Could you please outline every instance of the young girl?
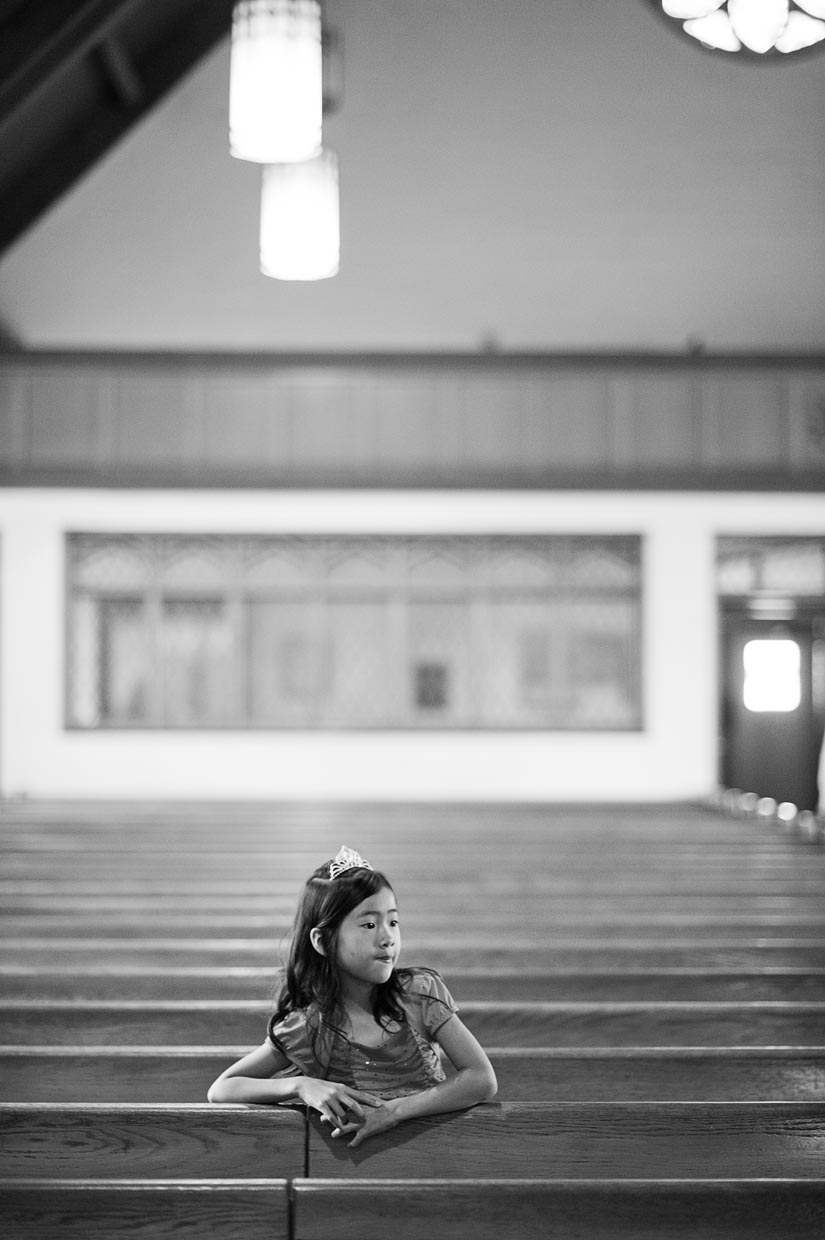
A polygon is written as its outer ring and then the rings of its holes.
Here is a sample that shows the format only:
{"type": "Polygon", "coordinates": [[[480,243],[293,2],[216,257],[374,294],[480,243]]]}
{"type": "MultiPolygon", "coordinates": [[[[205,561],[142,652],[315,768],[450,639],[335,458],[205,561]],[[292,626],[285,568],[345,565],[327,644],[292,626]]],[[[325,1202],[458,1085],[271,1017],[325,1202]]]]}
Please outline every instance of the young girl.
{"type": "Polygon", "coordinates": [[[494,1097],[498,1085],[486,1052],[458,1017],[456,1006],[438,973],[420,968],[396,968],[401,940],[396,897],[386,877],[345,846],[334,859],[317,869],[306,883],[297,912],[285,978],[264,1044],[228,1068],[208,1089],[209,1102],[301,1103],[319,1112],[335,1137],[352,1134],[352,1147],[406,1119],[465,1108],[494,1097]],[[457,1071],[446,1079],[439,1048],[457,1071]]]}

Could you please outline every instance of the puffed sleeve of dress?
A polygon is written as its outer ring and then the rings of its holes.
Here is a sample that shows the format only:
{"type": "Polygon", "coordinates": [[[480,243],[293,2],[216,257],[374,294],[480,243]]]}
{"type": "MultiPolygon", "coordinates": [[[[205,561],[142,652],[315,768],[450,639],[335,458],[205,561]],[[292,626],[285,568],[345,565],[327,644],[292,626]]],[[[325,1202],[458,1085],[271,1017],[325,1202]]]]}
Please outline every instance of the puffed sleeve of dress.
{"type": "Polygon", "coordinates": [[[410,970],[410,976],[404,980],[404,1006],[411,1024],[430,1041],[434,1040],[438,1031],[459,1009],[440,974],[434,970],[416,968],[410,970]]]}
{"type": "Polygon", "coordinates": [[[278,1075],[298,1074],[319,1077],[324,1074],[324,1069],[314,1052],[308,1026],[307,1014],[301,1010],[290,1012],[284,1019],[276,1023],[273,1018],[269,1022],[267,1039],[270,1045],[289,1060],[290,1066],[278,1075]]]}

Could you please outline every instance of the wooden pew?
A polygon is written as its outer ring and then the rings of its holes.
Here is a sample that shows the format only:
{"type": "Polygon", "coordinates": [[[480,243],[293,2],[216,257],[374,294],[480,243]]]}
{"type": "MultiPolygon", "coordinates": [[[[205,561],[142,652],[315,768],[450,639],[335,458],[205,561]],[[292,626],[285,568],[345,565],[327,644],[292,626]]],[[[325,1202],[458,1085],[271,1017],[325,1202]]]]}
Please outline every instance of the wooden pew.
{"type": "MultiPolygon", "coordinates": [[[[712,865],[683,867],[677,872],[659,862],[652,842],[648,854],[651,865],[622,866],[619,858],[608,874],[588,856],[586,870],[576,863],[576,856],[566,856],[563,872],[554,864],[558,851],[553,830],[548,827],[547,848],[554,865],[533,866],[526,877],[513,857],[493,870],[448,881],[455,908],[467,909],[485,899],[519,896],[544,901],[571,900],[633,902],[671,896],[695,909],[720,900],[738,902],[793,901],[798,897],[816,897],[820,880],[807,864],[817,860],[817,853],[799,852],[796,845],[771,854],[771,864],[758,871],[742,867],[750,856],[749,840],[740,834],[734,856],[726,865],[716,856],[712,865]]],[[[215,902],[267,913],[292,911],[304,874],[285,879],[280,875],[259,877],[252,863],[245,874],[214,877],[191,872],[184,882],[165,873],[166,858],[174,853],[149,839],[143,846],[159,859],[154,871],[142,874],[121,868],[103,890],[89,876],[89,860],[116,852],[121,859],[124,855],[101,834],[97,846],[85,852],[86,869],[67,874],[63,851],[37,847],[53,859],[50,872],[39,861],[29,874],[21,860],[16,876],[0,875],[0,896],[7,911],[66,911],[72,908],[87,909],[90,903],[104,912],[132,908],[145,912],[158,903],[208,912],[215,902]],[[175,904],[179,892],[183,903],[175,904]]],[[[443,893],[441,873],[429,874],[425,885],[418,874],[415,888],[416,906],[424,908],[443,893]]],[[[194,833],[176,849],[191,858],[193,843],[202,848],[201,834],[194,833]]],[[[411,866],[404,862],[404,872],[389,877],[405,884],[411,866]]],[[[683,861],[677,851],[669,846],[666,856],[683,861]]],[[[441,856],[443,840],[433,843],[441,856]]]]}
{"type": "Polygon", "coordinates": [[[362,1179],[357,1181],[310,1179],[294,1182],[294,1240],[357,1240],[386,1233],[389,1219],[393,1240],[562,1240],[583,1236],[590,1240],[728,1240],[812,1240],[820,1234],[825,1210],[825,1180],[659,1182],[655,1181],[494,1179],[462,1179],[447,1181],[362,1179]]]}
{"type": "MultiPolygon", "coordinates": [[[[0,1068],[50,1105],[11,1125],[5,1175],[49,1178],[0,1188],[17,1195],[22,1240],[44,1240],[43,1217],[63,1240],[116,1235],[123,1215],[154,1240],[158,1216],[188,1227],[187,1192],[202,1233],[224,1237],[212,1224],[211,1192],[255,1192],[274,1175],[294,1179],[294,1240],[343,1240],[391,1228],[400,1240],[529,1240],[533,1236],[678,1240],[803,1239],[822,1231],[825,926],[822,861],[758,823],[735,823],[690,807],[555,810],[551,807],[96,807],[66,817],[58,808],[22,807],[17,827],[8,823],[0,968],[7,1049],[0,1068]],[[502,1090],[496,1103],[402,1127],[352,1153],[311,1121],[307,1182],[303,1118],[284,1109],[193,1106],[218,1071],[263,1036],[269,983],[300,882],[328,850],[329,832],[353,842],[397,879],[407,922],[404,958],[442,969],[469,1023],[492,1051],[502,1090]],[[518,864],[467,872],[468,845],[499,857],[505,816],[508,838],[519,839],[518,864]],[[261,1154],[285,1116],[299,1121],[300,1141],[289,1139],[291,1163],[261,1154]],[[515,899],[537,910],[530,938],[503,909],[515,899]],[[428,829],[439,850],[439,873],[421,861],[419,844],[428,829]],[[137,1165],[143,1182],[126,1186],[137,1206],[114,1196],[137,1165]],[[48,1092],[50,1084],[79,1095],[66,1107],[48,1092]],[[147,1207],[152,1191],[181,1194],[147,1207]]],[[[270,1187],[237,1199],[251,1224],[225,1236],[257,1240],[270,1187]]],[[[233,1226],[232,1210],[217,1198],[220,1226],[233,1226]]]]}
{"type": "Polygon", "coordinates": [[[353,1150],[313,1117],[309,1122],[308,1175],[315,1179],[462,1179],[472,1172],[473,1178],[580,1179],[816,1179],[822,1177],[825,1116],[822,1105],[807,1103],[493,1103],[457,1113],[407,1122],[353,1150]]]}
{"type": "Polygon", "coordinates": [[[384,869],[402,858],[421,871],[427,862],[416,849],[417,838],[429,830],[443,845],[443,854],[461,868],[464,880],[476,857],[467,858],[466,839],[491,847],[502,847],[502,822],[523,838],[525,854],[537,856],[548,833],[561,850],[599,852],[605,838],[614,841],[617,856],[649,850],[654,855],[669,847],[675,852],[705,860],[709,852],[723,857],[746,838],[752,857],[781,850],[788,836],[767,822],[731,818],[708,807],[662,804],[519,805],[511,801],[455,803],[417,802],[374,804],[335,801],[319,806],[269,802],[255,822],[245,818],[241,800],[225,805],[223,817],[210,818],[211,806],[189,802],[189,823],[181,820],[182,802],[158,802],[152,819],[138,820],[127,802],[96,804],[91,800],[73,805],[56,803],[53,822],[45,822],[46,803],[33,801],[30,815],[19,814],[13,805],[5,806],[5,824],[10,849],[25,851],[61,850],[69,859],[90,849],[120,846],[125,856],[151,841],[161,852],[183,846],[196,834],[204,855],[215,853],[232,856],[242,852],[267,852],[276,836],[282,854],[281,879],[295,869],[300,873],[337,841],[343,829],[384,869]],[[227,842],[230,838],[238,847],[234,855],[227,842]]]}
{"type": "Polygon", "coordinates": [[[611,861],[626,870],[640,857],[661,865],[669,855],[703,869],[734,869],[737,858],[752,871],[777,856],[787,863],[789,837],[764,826],[727,819],[709,809],[683,818],[675,805],[638,807],[647,818],[643,830],[636,830],[615,804],[604,807],[604,817],[599,822],[577,818],[574,807],[545,804],[529,824],[517,806],[509,802],[496,808],[497,829],[485,831],[480,813],[491,806],[474,803],[456,807],[455,821],[448,827],[443,805],[408,802],[409,836],[369,821],[353,803],[335,806],[338,823],[316,833],[306,829],[283,805],[273,805],[272,821],[255,830],[244,830],[230,813],[223,825],[208,826],[195,812],[191,826],[181,830],[175,822],[175,804],[160,805],[156,822],[146,829],[130,821],[126,804],[115,806],[97,828],[88,832],[69,812],[49,830],[33,818],[16,824],[4,805],[4,830],[9,856],[28,861],[35,872],[43,856],[60,853],[63,873],[83,876],[83,861],[90,852],[101,855],[116,869],[118,857],[142,863],[129,869],[130,878],[150,868],[151,855],[182,856],[196,838],[195,873],[207,873],[217,868],[234,877],[236,869],[249,882],[251,871],[243,862],[277,861],[276,886],[300,881],[336,849],[341,829],[392,879],[402,864],[410,874],[432,880],[432,868],[418,845],[428,830],[446,864],[437,872],[440,880],[466,884],[471,876],[488,877],[482,857],[507,846],[501,827],[505,822],[509,837],[519,834],[521,855],[531,864],[544,860],[549,839],[556,854],[573,868],[592,859],[597,873],[610,871],[611,861]],[[610,855],[605,857],[604,843],[610,843],[610,855]],[[477,850],[468,857],[468,844],[477,850]]]}
{"type": "MultiPolygon", "coordinates": [[[[583,891],[530,901],[530,928],[543,933],[573,937],[582,932],[615,934],[642,931],[652,926],[666,933],[688,930],[712,937],[723,929],[732,932],[774,934],[790,926],[824,927],[825,915],[815,893],[786,897],[751,895],[742,898],[731,881],[728,889],[712,897],[662,894],[595,896],[583,891]]],[[[20,899],[6,901],[0,909],[0,933],[5,937],[53,932],[79,937],[122,936],[202,936],[220,932],[236,939],[254,935],[279,939],[290,932],[298,892],[297,888],[290,898],[280,898],[267,908],[266,903],[215,896],[211,902],[177,902],[173,896],[137,901],[124,897],[117,908],[110,899],[56,897],[45,907],[19,908],[20,899]]],[[[433,888],[417,901],[399,899],[405,934],[424,934],[435,916],[448,933],[465,934],[468,926],[515,935],[522,933],[523,919],[509,901],[491,901],[488,892],[468,893],[465,898],[433,888]]]]}
{"type": "Polygon", "coordinates": [[[498,1080],[500,1102],[651,1101],[717,1102],[772,1101],[825,1102],[825,1048],[741,1047],[632,1047],[622,1048],[498,1048],[491,1053],[498,1080]]]}
{"type": "Polygon", "coordinates": [[[145,1103],[201,1104],[205,1102],[208,1086],[229,1064],[250,1048],[211,1048],[198,1050],[188,1047],[77,1047],[57,1048],[0,1046],[0,1097],[8,1102],[145,1103]]]}
{"type": "MultiPolygon", "coordinates": [[[[659,969],[620,969],[613,971],[496,969],[482,970],[450,970],[445,980],[458,1002],[490,1000],[524,1002],[632,1002],[645,1000],[715,1002],[825,1001],[825,969],[754,968],[737,970],[659,969]]],[[[273,993],[278,977],[272,969],[256,967],[123,968],[99,966],[80,970],[55,966],[36,968],[18,964],[0,966],[0,993],[5,999],[94,1000],[234,999],[263,1001],[273,993]]]]}
{"type": "MultiPolygon", "coordinates": [[[[524,1101],[796,1101],[825,1102],[825,1047],[811,1048],[507,1048],[492,1048],[490,1054],[499,1082],[499,1102],[524,1101]]],[[[203,1103],[209,1083],[248,1048],[117,1047],[16,1048],[0,1047],[0,1097],[10,1102],[42,1102],[203,1103]]]]}
{"type": "Polygon", "coordinates": [[[282,1108],[248,1108],[243,1106],[66,1103],[62,1104],[0,1104],[0,1174],[3,1178],[102,1179],[270,1178],[275,1174],[286,1179],[305,1173],[305,1122],[303,1112],[282,1108]]]}
{"type": "MultiPolygon", "coordinates": [[[[70,884],[29,884],[0,883],[1,917],[9,933],[17,920],[94,927],[101,921],[145,930],[147,921],[156,917],[172,925],[184,919],[200,924],[210,922],[231,928],[235,920],[245,930],[259,925],[265,932],[290,923],[298,896],[298,887],[290,892],[263,892],[257,887],[241,894],[212,883],[210,895],[181,882],[178,892],[79,892],[70,884]]],[[[600,882],[594,887],[569,881],[563,888],[541,893],[536,902],[535,917],[543,927],[575,920],[643,919],[664,914],[677,918],[735,921],[750,918],[821,918],[819,891],[802,882],[787,880],[777,888],[749,880],[745,884],[731,878],[713,890],[671,890],[664,881],[650,886],[640,882],[628,888],[618,879],[611,885],[600,882]]],[[[437,882],[401,901],[404,930],[416,929],[435,915],[449,924],[480,916],[486,925],[508,924],[515,920],[509,903],[490,908],[490,893],[483,887],[451,887],[448,902],[437,882]]]]}
{"type": "Polygon", "coordinates": [[[5,1236],[12,1240],[157,1240],[160,1235],[174,1236],[176,1240],[245,1240],[291,1240],[290,1227],[289,1183],[285,1179],[257,1180],[202,1179],[151,1181],[47,1180],[0,1180],[0,1208],[5,1236]]]}
{"type": "MultiPolygon", "coordinates": [[[[680,1003],[468,1003],[460,1005],[463,1019],[485,1046],[550,1047],[554,1046],[821,1045],[825,1026],[825,1003],[732,1003],[728,1004],[680,1003]]],[[[8,1045],[240,1045],[253,1046],[265,1040],[267,1004],[220,1000],[91,1002],[87,1001],[0,1001],[0,1043],[8,1045]]]]}
{"type": "MultiPolygon", "coordinates": [[[[499,936],[492,939],[480,932],[461,941],[418,943],[405,940],[403,962],[438,969],[449,979],[453,973],[471,964],[475,969],[540,971],[555,970],[608,972],[686,969],[700,972],[766,968],[825,970],[825,935],[814,939],[807,935],[771,940],[757,937],[749,941],[724,937],[698,942],[689,936],[677,941],[663,942],[655,937],[605,940],[582,937],[576,943],[547,936],[538,941],[520,941],[499,936]]],[[[157,968],[222,969],[238,966],[275,971],[282,958],[282,944],[272,945],[257,939],[208,938],[174,939],[84,939],[44,936],[0,940],[0,968],[85,970],[91,961],[110,970],[143,970],[157,968]]]]}
{"type": "MultiPolygon", "coordinates": [[[[585,938],[607,943],[617,940],[653,940],[659,944],[690,939],[697,944],[724,938],[745,943],[761,939],[821,939],[825,931],[825,912],[794,908],[791,912],[762,914],[751,908],[741,912],[729,912],[723,908],[710,912],[672,911],[665,896],[658,906],[639,913],[631,910],[605,912],[600,905],[590,914],[578,902],[553,908],[552,912],[530,911],[531,936],[524,945],[534,947],[551,938],[558,944],[575,944],[585,938]]],[[[280,946],[289,938],[293,915],[292,911],[277,920],[267,913],[223,915],[219,912],[195,914],[183,911],[126,916],[76,912],[67,916],[43,913],[11,916],[0,914],[0,935],[4,940],[50,938],[88,940],[94,952],[97,940],[120,940],[125,944],[136,938],[147,942],[214,939],[253,940],[270,953],[270,959],[277,960],[280,946]]],[[[424,951],[434,943],[427,930],[436,922],[440,925],[439,938],[470,948],[479,941],[517,943],[523,935],[524,917],[497,915],[480,907],[458,915],[442,908],[438,899],[426,908],[405,916],[405,934],[424,951]]]]}

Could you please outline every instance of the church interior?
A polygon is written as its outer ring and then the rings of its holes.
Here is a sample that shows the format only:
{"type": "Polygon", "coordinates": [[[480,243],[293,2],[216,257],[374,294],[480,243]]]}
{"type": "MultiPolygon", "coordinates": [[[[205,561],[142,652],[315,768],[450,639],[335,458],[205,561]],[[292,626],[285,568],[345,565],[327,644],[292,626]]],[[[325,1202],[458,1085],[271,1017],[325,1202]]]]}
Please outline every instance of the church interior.
{"type": "MultiPolygon", "coordinates": [[[[400,1240],[695,1240],[820,1237],[825,1216],[825,141],[825,7],[820,0],[555,0],[53,0],[0,0],[0,922],[0,1196],[11,1239],[345,1240],[390,1227],[400,1240]],[[438,972],[498,1079],[496,1096],[409,1119],[349,1150],[310,1106],[206,1101],[210,1081],[260,1042],[285,976],[296,904],[307,876],[345,843],[392,878],[404,933],[401,966],[438,972]],[[306,33],[310,150],[295,146],[302,85],[290,76],[306,33]],[[275,30],[288,35],[277,74],[266,66],[256,97],[243,95],[275,30]]],[[[443,1046],[447,1097],[463,1073],[443,1046]]]]}

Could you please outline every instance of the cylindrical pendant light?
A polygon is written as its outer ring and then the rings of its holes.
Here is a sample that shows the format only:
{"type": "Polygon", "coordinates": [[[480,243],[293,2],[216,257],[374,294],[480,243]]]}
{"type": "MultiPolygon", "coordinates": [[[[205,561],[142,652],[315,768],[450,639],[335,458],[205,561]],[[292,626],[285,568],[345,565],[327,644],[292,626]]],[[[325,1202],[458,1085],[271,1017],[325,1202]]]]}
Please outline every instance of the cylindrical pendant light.
{"type": "Polygon", "coordinates": [[[229,117],[231,154],[239,158],[269,164],[311,159],[321,151],[323,90],[322,70],[321,9],[319,0],[239,0],[233,11],[229,117]]]}
{"type": "Polygon", "coordinates": [[[269,165],[263,168],[260,227],[260,268],[263,274],[280,280],[297,281],[318,280],[334,276],[339,270],[340,243],[338,165],[335,153],[327,149],[314,159],[298,163],[269,165]]]}

